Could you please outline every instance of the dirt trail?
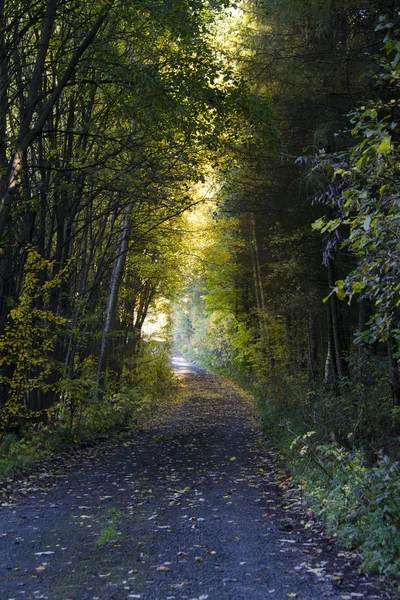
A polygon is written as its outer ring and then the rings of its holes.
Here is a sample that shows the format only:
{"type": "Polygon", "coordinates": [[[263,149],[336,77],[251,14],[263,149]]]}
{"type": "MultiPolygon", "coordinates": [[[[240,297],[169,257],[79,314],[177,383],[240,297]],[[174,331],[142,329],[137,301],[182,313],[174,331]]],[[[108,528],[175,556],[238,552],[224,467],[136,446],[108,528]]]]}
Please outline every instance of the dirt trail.
{"type": "Polygon", "coordinates": [[[182,403],[171,412],[139,431],[133,431],[118,442],[104,444],[94,452],[84,454],[71,466],[60,462],[11,487],[0,512],[0,599],[96,600],[127,599],[172,600],[312,599],[394,598],[383,591],[380,580],[357,576],[357,557],[338,549],[304,513],[296,490],[285,489],[284,476],[274,451],[266,444],[257,428],[252,403],[224,380],[177,358],[174,365],[184,382],[182,403]]]}

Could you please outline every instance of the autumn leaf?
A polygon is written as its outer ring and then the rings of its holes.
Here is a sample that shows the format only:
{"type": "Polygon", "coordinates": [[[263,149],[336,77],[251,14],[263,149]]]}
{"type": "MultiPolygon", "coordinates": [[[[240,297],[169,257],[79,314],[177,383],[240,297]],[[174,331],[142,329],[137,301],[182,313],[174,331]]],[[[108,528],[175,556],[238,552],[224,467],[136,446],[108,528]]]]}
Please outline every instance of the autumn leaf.
{"type": "Polygon", "coordinates": [[[170,568],[169,567],[165,565],[162,565],[156,568],[157,571],[166,573],[170,571],[170,568]]]}
{"type": "Polygon", "coordinates": [[[35,571],[39,572],[43,571],[47,568],[46,567],[45,565],[41,565],[35,569],[37,570],[35,571]]]}

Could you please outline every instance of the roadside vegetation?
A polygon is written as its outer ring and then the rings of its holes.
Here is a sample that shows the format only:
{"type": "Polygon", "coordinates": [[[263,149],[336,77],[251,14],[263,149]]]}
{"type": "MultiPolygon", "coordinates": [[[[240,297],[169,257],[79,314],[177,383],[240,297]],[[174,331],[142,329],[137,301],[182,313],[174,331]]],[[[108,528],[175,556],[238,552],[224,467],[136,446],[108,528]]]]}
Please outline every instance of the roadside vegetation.
{"type": "Polygon", "coordinates": [[[175,402],[179,384],[170,367],[170,350],[164,343],[143,340],[134,365],[127,366],[120,377],[109,371],[107,381],[107,390],[100,401],[96,395],[96,371],[92,360],[88,360],[82,367],[80,376],[73,380],[62,379],[61,383],[60,401],[47,411],[47,420],[37,419],[20,411],[17,421],[3,433],[0,448],[0,478],[7,477],[19,470],[39,466],[42,461],[54,455],[71,452],[78,448],[98,443],[110,436],[119,435],[123,440],[125,431],[142,425],[158,411],[175,402]]]}

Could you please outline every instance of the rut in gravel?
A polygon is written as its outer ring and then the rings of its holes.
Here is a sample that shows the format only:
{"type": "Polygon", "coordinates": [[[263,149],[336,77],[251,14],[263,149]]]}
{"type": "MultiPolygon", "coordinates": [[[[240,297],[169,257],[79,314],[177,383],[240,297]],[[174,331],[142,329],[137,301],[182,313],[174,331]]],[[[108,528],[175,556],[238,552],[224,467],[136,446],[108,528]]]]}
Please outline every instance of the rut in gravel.
{"type": "Polygon", "coordinates": [[[277,456],[258,429],[253,402],[233,386],[219,377],[176,358],[173,364],[182,382],[180,401],[174,409],[148,424],[140,431],[134,430],[121,439],[105,443],[71,463],[58,461],[4,490],[0,521],[0,599],[97,600],[126,599],[171,600],[314,599],[393,598],[379,579],[357,576],[358,559],[355,554],[339,550],[303,508],[297,489],[291,488],[277,456]]]}

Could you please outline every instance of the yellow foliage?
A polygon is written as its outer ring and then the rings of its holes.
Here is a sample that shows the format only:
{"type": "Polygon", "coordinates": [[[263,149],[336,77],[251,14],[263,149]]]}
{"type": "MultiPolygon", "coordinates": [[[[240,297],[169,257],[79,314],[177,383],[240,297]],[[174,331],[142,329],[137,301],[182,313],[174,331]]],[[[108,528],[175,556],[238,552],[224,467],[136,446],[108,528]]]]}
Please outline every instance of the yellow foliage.
{"type": "Polygon", "coordinates": [[[0,383],[7,384],[8,394],[0,425],[4,429],[13,418],[18,416],[22,409],[27,410],[27,397],[32,390],[40,388],[44,390],[49,388],[47,382],[50,374],[54,369],[54,363],[51,357],[53,351],[58,329],[68,323],[66,318],[55,315],[52,311],[37,307],[40,299],[43,303],[43,298],[51,290],[59,286],[66,272],[62,272],[52,279],[42,283],[41,275],[46,274],[53,264],[46,260],[33,248],[29,248],[25,268],[24,279],[18,305],[10,311],[9,321],[6,326],[4,332],[0,337],[0,367],[8,366],[7,373],[0,375],[0,383]]]}

